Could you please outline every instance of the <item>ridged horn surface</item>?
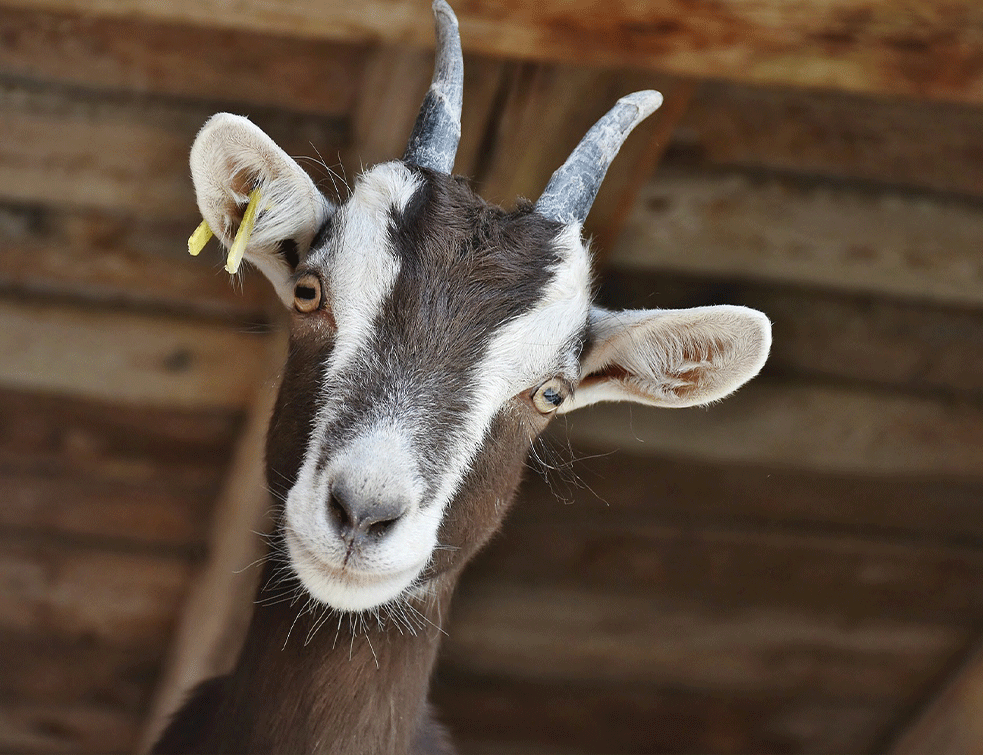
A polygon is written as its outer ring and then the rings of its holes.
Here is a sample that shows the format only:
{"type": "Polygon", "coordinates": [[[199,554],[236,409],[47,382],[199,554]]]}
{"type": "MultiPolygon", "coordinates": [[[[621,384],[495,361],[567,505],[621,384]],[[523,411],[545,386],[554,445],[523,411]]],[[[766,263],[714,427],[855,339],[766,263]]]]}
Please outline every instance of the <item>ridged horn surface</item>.
{"type": "Polygon", "coordinates": [[[561,167],[555,172],[535,206],[536,211],[544,217],[567,224],[583,224],[595,199],[608,168],[628,135],[636,126],[662,104],[663,98],[658,91],[644,90],[625,96],[591,128],[561,167]]]}
{"type": "Polygon", "coordinates": [[[435,16],[436,42],[436,56],[434,73],[430,87],[425,97],[408,143],[403,159],[406,163],[428,168],[440,173],[450,174],[453,168],[456,153],[461,134],[461,118],[463,95],[463,58],[457,18],[445,0],[434,0],[432,8],[435,16]]]}

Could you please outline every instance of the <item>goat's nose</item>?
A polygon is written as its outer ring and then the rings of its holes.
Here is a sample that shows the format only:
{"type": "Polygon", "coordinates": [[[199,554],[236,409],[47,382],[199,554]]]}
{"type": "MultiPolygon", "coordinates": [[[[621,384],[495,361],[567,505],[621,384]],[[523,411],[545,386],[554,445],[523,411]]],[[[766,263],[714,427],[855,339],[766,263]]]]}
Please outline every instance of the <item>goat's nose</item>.
{"type": "Polygon", "coordinates": [[[388,497],[381,499],[374,497],[361,496],[351,492],[344,484],[334,484],[331,489],[328,505],[328,517],[335,527],[339,535],[349,546],[371,539],[379,539],[385,536],[408,509],[407,502],[401,497],[388,497]]]}

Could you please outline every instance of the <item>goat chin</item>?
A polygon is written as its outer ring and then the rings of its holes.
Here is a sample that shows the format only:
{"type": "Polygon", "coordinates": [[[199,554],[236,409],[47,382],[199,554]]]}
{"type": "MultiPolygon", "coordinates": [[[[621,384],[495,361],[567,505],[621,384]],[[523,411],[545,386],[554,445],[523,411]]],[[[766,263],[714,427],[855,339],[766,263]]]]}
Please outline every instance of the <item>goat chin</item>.
{"type": "Polygon", "coordinates": [[[377,572],[357,571],[347,568],[340,569],[326,564],[300,542],[295,539],[288,538],[288,546],[291,567],[308,593],[318,602],[337,610],[347,612],[357,612],[370,611],[392,602],[411,592],[426,564],[426,560],[410,568],[393,572],[377,572]]]}

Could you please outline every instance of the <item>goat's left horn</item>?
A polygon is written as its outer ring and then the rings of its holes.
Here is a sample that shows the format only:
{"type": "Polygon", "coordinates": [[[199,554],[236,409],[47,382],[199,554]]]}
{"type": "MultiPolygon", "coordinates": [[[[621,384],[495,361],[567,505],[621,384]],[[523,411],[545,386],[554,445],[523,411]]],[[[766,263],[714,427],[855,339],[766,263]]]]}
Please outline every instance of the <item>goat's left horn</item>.
{"type": "Polygon", "coordinates": [[[536,211],[544,217],[566,224],[583,224],[590,210],[607,170],[629,133],[643,120],[662,105],[663,97],[658,91],[644,90],[625,96],[591,128],[565,162],[554,174],[535,206],[536,211]]]}
{"type": "Polygon", "coordinates": [[[403,158],[404,162],[447,174],[451,174],[461,133],[461,119],[463,95],[463,58],[457,18],[445,0],[434,0],[432,8],[435,16],[436,40],[436,55],[435,68],[430,88],[425,97],[411,135],[403,158]]]}

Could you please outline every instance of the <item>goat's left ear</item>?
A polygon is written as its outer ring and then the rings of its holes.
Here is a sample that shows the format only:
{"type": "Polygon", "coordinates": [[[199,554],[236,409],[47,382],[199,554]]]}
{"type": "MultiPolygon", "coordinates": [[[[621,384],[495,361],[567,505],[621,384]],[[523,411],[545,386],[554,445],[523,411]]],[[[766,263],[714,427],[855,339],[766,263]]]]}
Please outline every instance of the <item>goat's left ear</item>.
{"type": "Polygon", "coordinates": [[[724,398],[757,374],[765,363],[771,343],[771,326],[768,318],[756,310],[737,306],[713,306],[679,310],[635,310],[612,312],[597,308],[591,310],[590,339],[581,361],[582,379],[573,396],[561,405],[560,411],[565,412],[601,401],[631,401],[663,407],[684,407],[705,404],[724,398]]]}
{"type": "Polygon", "coordinates": [[[199,133],[191,149],[190,165],[198,206],[204,220],[227,249],[231,247],[242,222],[252,191],[259,189],[255,220],[242,256],[266,275],[286,305],[291,307],[293,295],[290,279],[298,263],[307,253],[314,237],[333,211],[333,205],[321,194],[305,171],[259,128],[244,117],[222,113],[210,117],[199,133]]]}

